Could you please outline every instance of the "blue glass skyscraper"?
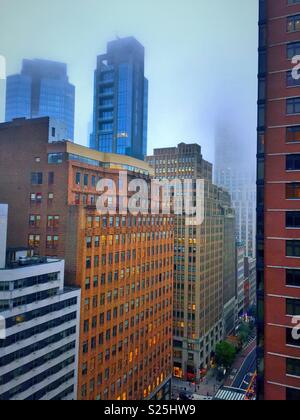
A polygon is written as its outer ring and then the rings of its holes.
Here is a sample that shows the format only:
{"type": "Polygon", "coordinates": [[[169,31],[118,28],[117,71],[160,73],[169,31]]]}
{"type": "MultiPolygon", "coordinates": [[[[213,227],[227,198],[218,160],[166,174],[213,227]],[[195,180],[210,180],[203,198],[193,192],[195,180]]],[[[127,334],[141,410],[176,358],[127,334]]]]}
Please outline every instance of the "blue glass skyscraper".
{"type": "Polygon", "coordinates": [[[12,75],[7,77],[6,98],[6,121],[10,121],[15,118],[35,118],[48,116],[56,120],[66,128],[68,140],[74,140],[74,122],[75,100],[75,87],[69,83],[66,64],[43,60],[23,60],[23,64],[21,74],[12,75]]]}
{"type": "Polygon", "coordinates": [[[131,156],[143,160],[147,152],[148,97],[148,81],[144,75],[145,49],[135,38],[130,37],[110,42],[107,47],[107,53],[98,57],[95,75],[94,100],[94,127],[90,142],[90,147],[106,153],[114,153],[131,156]]]}

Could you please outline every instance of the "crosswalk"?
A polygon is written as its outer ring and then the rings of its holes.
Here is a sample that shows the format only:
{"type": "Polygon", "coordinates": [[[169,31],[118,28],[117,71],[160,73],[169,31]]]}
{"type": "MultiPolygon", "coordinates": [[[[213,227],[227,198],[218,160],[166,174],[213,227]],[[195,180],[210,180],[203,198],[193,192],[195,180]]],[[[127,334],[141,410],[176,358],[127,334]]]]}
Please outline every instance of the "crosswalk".
{"type": "Polygon", "coordinates": [[[240,401],[245,400],[245,391],[238,389],[226,387],[224,387],[219,390],[214,398],[214,400],[236,401],[240,401]]]}

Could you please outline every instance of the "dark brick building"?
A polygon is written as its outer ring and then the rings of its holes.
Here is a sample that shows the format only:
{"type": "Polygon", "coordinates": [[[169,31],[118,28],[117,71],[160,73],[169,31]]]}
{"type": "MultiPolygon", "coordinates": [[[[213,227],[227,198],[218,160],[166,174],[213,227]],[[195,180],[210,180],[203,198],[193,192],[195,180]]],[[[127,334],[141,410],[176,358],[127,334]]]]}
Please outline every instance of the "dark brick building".
{"type": "Polygon", "coordinates": [[[300,81],[292,78],[292,58],[300,53],[300,0],[260,0],[259,92],[258,105],[258,225],[257,239],[259,332],[258,367],[258,395],[260,399],[271,400],[300,400],[300,340],[296,340],[292,332],[300,312],[300,171],[300,81]]]}

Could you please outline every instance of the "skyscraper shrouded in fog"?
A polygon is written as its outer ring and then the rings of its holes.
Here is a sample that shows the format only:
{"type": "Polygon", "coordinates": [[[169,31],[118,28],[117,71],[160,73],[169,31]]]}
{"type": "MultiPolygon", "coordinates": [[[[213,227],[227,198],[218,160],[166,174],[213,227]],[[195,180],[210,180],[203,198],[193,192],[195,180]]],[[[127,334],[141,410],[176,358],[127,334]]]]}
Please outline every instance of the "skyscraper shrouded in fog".
{"type": "Polygon", "coordinates": [[[259,84],[258,107],[258,156],[257,255],[259,337],[258,344],[258,398],[268,400],[300,400],[300,341],[297,337],[299,329],[293,330],[299,322],[300,308],[300,237],[299,233],[300,223],[299,201],[300,197],[300,81],[292,78],[292,58],[300,53],[300,4],[298,0],[260,0],[259,33],[259,84]]]}
{"type": "Polygon", "coordinates": [[[214,180],[217,185],[226,189],[231,194],[232,202],[236,215],[236,240],[244,244],[246,256],[254,258],[256,245],[256,197],[255,174],[254,165],[246,154],[247,147],[241,142],[237,136],[237,129],[226,122],[219,121],[216,128],[215,147],[215,161],[214,180]]]}
{"type": "Polygon", "coordinates": [[[256,198],[255,175],[245,169],[237,168],[233,165],[226,167],[216,167],[215,174],[215,183],[219,186],[224,188],[231,194],[232,202],[236,215],[236,238],[238,242],[242,242],[245,247],[245,252],[246,256],[255,258],[256,240],[256,198]]]}
{"type": "Polygon", "coordinates": [[[69,83],[66,64],[39,59],[31,60],[24,59],[21,74],[7,76],[6,100],[6,110],[5,119],[8,122],[16,118],[35,118],[47,116],[57,120],[65,130],[67,140],[74,140],[75,89],[75,87],[69,83]]]}
{"type": "Polygon", "coordinates": [[[97,62],[97,68],[95,72],[94,99],[94,126],[90,141],[90,147],[99,151],[109,153],[114,153],[131,156],[143,160],[147,152],[148,97],[148,81],[144,75],[144,60],[145,54],[144,47],[134,38],[130,37],[109,42],[107,48],[107,53],[98,57],[97,62]]]}

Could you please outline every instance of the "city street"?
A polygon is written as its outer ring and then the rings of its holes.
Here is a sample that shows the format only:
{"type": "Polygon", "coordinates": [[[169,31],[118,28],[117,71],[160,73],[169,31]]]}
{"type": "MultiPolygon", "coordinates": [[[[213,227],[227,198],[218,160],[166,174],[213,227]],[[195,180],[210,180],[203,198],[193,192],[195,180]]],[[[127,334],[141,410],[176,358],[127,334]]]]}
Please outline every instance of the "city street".
{"type": "Polygon", "coordinates": [[[195,394],[199,396],[206,397],[213,397],[221,386],[224,384],[216,380],[215,372],[212,370],[204,380],[202,384],[197,385],[184,381],[174,378],[173,378],[172,382],[173,394],[173,398],[176,400],[181,392],[185,393],[189,395],[195,394]]]}
{"type": "Polygon", "coordinates": [[[234,378],[232,375],[226,382],[226,385],[235,388],[247,390],[250,383],[252,377],[255,372],[256,368],[256,341],[253,341],[243,352],[237,359],[233,366],[233,371],[235,374],[234,378]]]}

